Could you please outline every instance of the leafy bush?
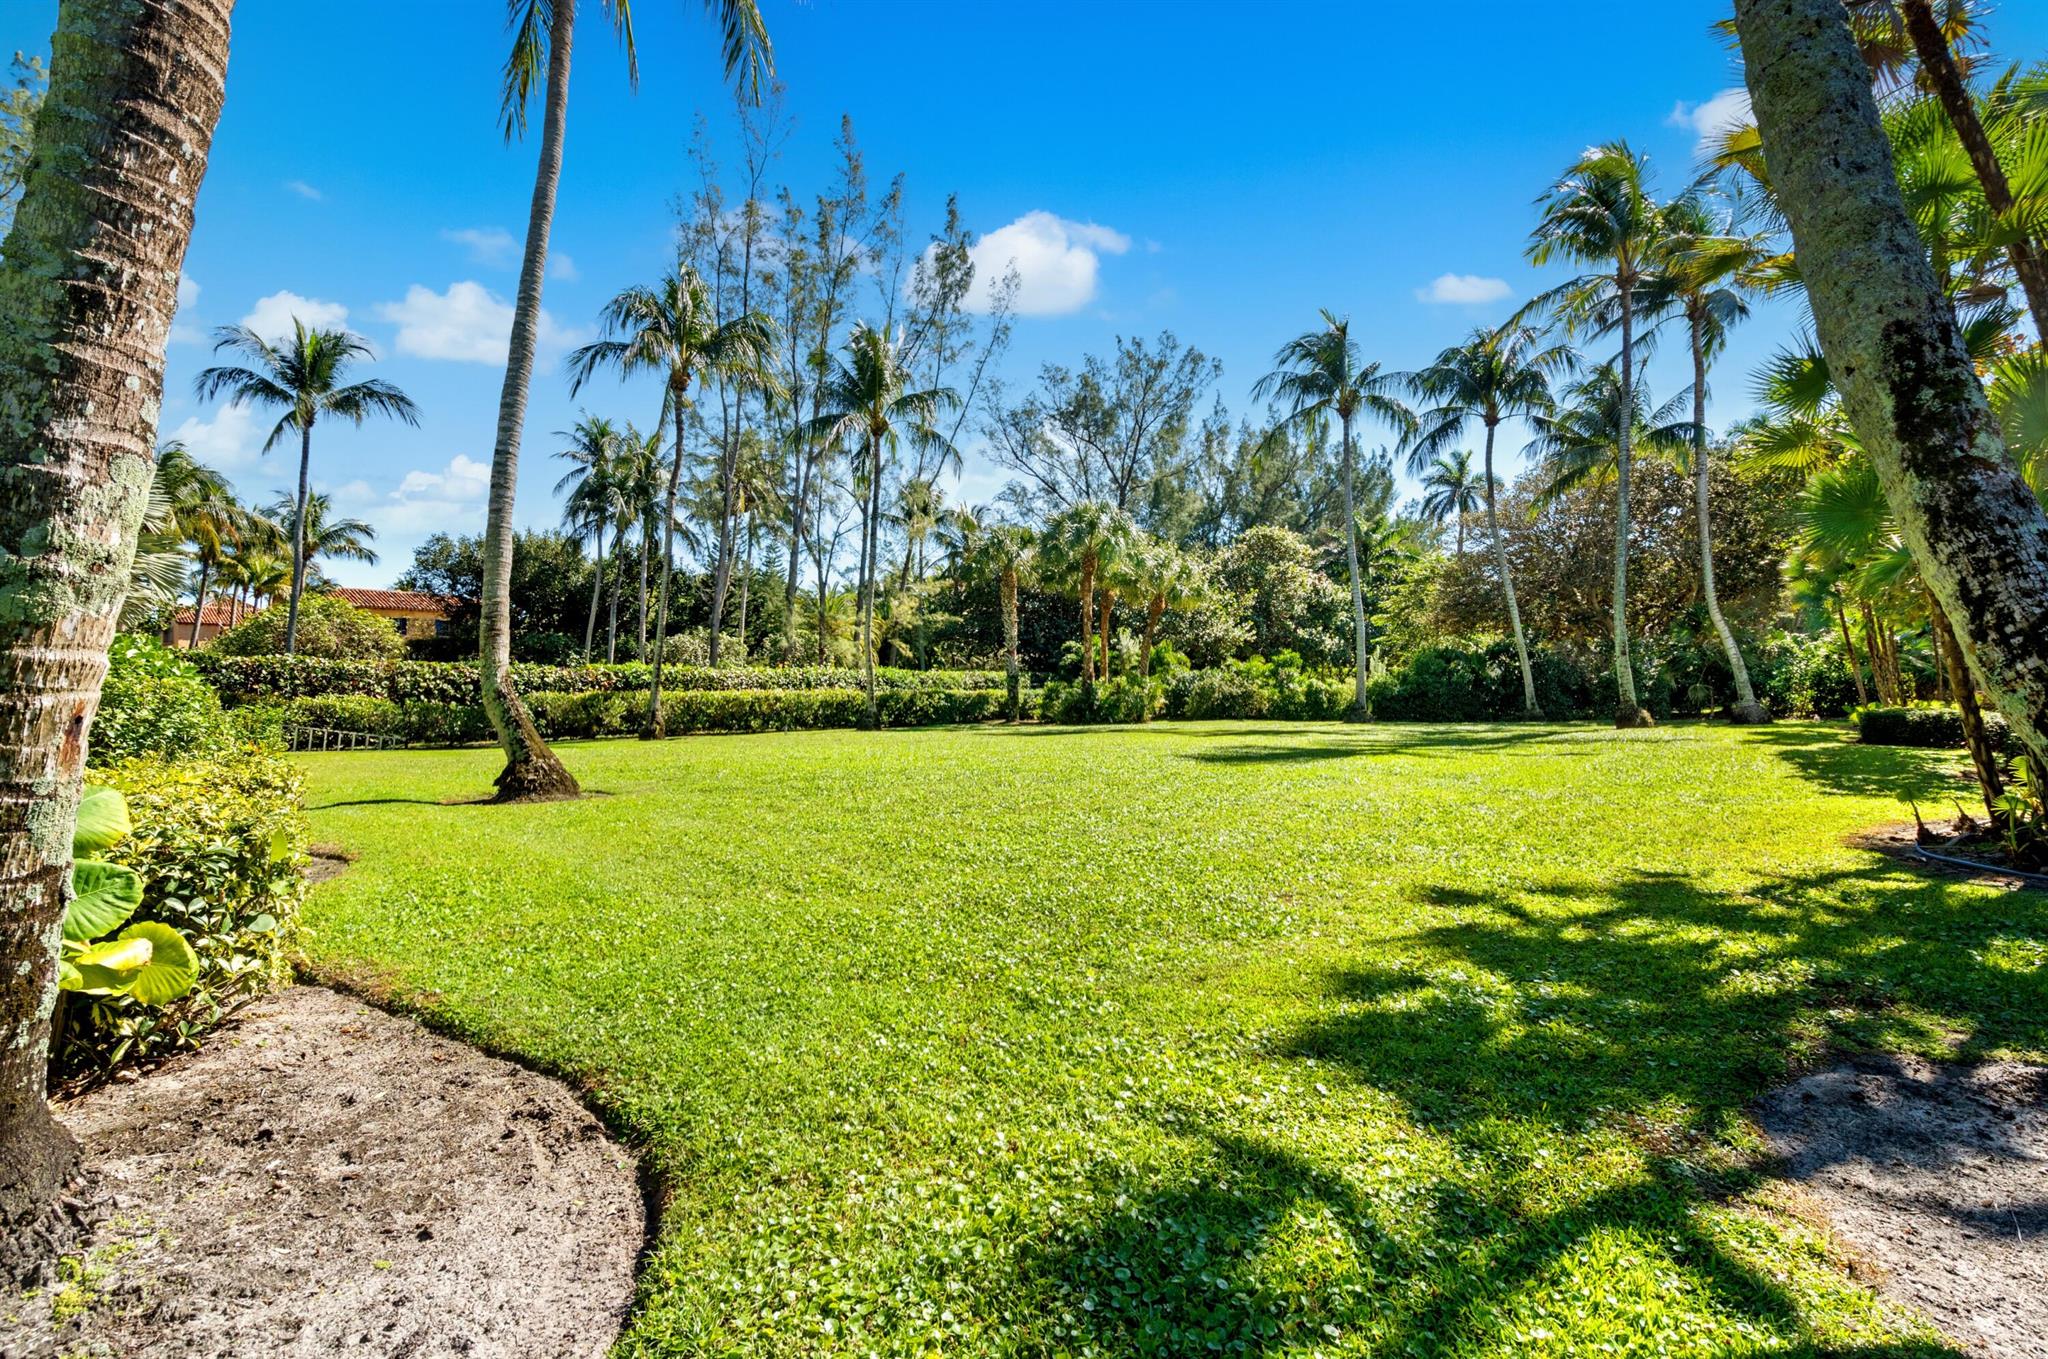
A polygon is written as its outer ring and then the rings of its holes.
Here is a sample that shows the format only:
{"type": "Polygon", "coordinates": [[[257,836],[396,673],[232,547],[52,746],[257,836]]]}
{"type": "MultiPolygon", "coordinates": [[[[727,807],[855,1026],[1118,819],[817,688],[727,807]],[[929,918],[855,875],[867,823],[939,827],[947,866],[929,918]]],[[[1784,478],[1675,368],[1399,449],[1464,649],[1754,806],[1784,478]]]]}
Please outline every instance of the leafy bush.
{"type": "MultiPolygon", "coordinates": [[[[708,628],[700,627],[677,632],[667,637],[662,650],[665,666],[707,667],[710,663],[710,640],[708,628]]],[[[727,632],[721,636],[720,657],[721,668],[740,668],[745,666],[748,654],[746,642],[736,635],[727,632]]]]}
{"type": "Polygon", "coordinates": [[[1775,715],[1789,716],[1839,717],[1856,705],[1856,684],[1832,636],[1811,638],[1781,633],[1769,640],[1761,652],[1754,682],[1760,698],[1775,715]]]}
{"type": "MultiPolygon", "coordinates": [[[[1101,723],[1117,724],[1143,722],[1159,712],[1163,701],[1165,685],[1161,680],[1140,681],[1135,675],[1124,675],[1096,685],[1092,689],[1064,680],[1050,681],[1040,697],[1039,712],[1043,720],[1062,725],[1101,723]]],[[[1000,716],[1005,706],[1000,694],[991,712],[1000,716]]]]}
{"type": "Polygon", "coordinates": [[[1221,668],[1176,673],[1168,683],[1164,715],[1170,718],[1196,720],[1225,719],[1254,719],[1266,717],[1271,694],[1257,680],[1236,667],[1221,668]]]}
{"type": "Polygon", "coordinates": [[[295,698],[277,706],[281,736],[288,742],[298,734],[310,730],[327,730],[396,738],[408,744],[455,745],[490,740],[493,733],[482,704],[460,704],[419,701],[395,702],[389,699],[359,695],[295,698]]]}
{"type": "Polygon", "coordinates": [[[301,775],[291,763],[271,755],[245,751],[226,758],[193,760],[134,759],[95,768],[91,778],[125,795],[133,831],[101,854],[107,860],[134,870],[143,878],[143,900],[132,919],[167,924],[185,937],[198,959],[195,989],[171,1004],[153,1008],[121,995],[69,998],[64,1032],[52,1058],[60,1073],[72,1076],[189,1046],[239,1002],[288,979],[293,930],[305,889],[301,865],[307,832],[301,810],[301,775]]]}
{"type": "Polygon", "coordinates": [[[121,636],[110,650],[109,666],[90,736],[91,757],[97,762],[112,762],[140,756],[193,757],[222,753],[234,743],[235,732],[223,714],[220,701],[192,663],[177,652],[147,637],[121,636]]]}
{"type": "MultiPolygon", "coordinates": [[[[1420,649],[1399,670],[1375,677],[1368,685],[1376,717],[1393,720],[1472,722],[1521,717],[1525,707],[1519,660],[1512,639],[1438,644],[1420,649]]],[[[1531,667],[1539,706],[1548,718],[1562,718],[1585,714],[1598,702],[1599,684],[1573,658],[1546,647],[1531,649],[1531,667]]],[[[1604,692],[1613,694],[1611,675],[1604,692]]]]}
{"type": "MultiPolygon", "coordinates": [[[[357,607],[334,595],[306,592],[300,599],[296,639],[297,654],[305,657],[355,660],[400,658],[406,654],[405,642],[391,621],[357,607]]],[[[202,649],[226,656],[253,656],[283,654],[288,610],[283,604],[264,610],[221,634],[202,649]]]]}
{"type": "MultiPolygon", "coordinates": [[[[1947,704],[1917,704],[1909,707],[1861,706],[1851,713],[1862,743],[1925,748],[1964,748],[1966,743],[1959,709],[1947,704]]],[[[1986,735],[1995,751],[2011,755],[2016,749],[2009,726],[2001,714],[1985,711],[1983,719],[1986,735]]]]}
{"type": "MultiPolygon", "coordinates": [[[[386,698],[395,702],[478,703],[480,688],[475,662],[353,661],[300,656],[226,656],[203,650],[193,657],[201,672],[229,705],[278,699],[351,695],[386,698]]],[[[864,678],[858,669],[826,667],[663,667],[664,690],[861,688],[864,678]]],[[[512,668],[515,687],[523,694],[641,691],[651,686],[652,666],[636,663],[557,666],[517,663],[512,668]]],[[[1003,689],[1003,671],[912,671],[884,667],[877,670],[878,690],[1003,689]]]]}

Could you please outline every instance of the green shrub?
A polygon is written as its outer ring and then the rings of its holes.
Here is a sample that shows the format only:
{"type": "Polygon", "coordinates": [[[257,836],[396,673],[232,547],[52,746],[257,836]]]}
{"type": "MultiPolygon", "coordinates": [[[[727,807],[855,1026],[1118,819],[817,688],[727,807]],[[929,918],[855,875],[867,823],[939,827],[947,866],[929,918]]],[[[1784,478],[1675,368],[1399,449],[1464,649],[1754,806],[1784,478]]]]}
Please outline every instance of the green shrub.
{"type": "Polygon", "coordinates": [[[233,745],[236,733],[223,714],[218,697],[187,658],[147,637],[121,636],[110,650],[109,666],[90,736],[91,759],[102,764],[141,756],[188,758],[222,753],[233,745]]]}
{"type": "MultiPolygon", "coordinates": [[[[297,654],[304,657],[353,660],[396,659],[406,655],[405,642],[391,621],[357,607],[334,595],[307,591],[300,599],[296,638],[297,654]]],[[[214,639],[203,649],[223,655],[248,656],[282,654],[284,647],[288,608],[283,604],[262,611],[214,639]]]]}
{"type": "MultiPolygon", "coordinates": [[[[1037,708],[1042,721],[1063,725],[1104,724],[1125,724],[1145,721],[1161,712],[1166,688],[1165,680],[1140,681],[1135,675],[1124,675],[1087,687],[1067,680],[1053,680],[1043,688],[1037,708]]],[[[997,694],[989,709],[991,717],[1004,715],[1003,695],[997,694]]]]}
{"type": "MultiPolygon", "coordinates": [[[[476,703],[480,697],[476,663],[396,660],[341,660],[303,656],[231,656],[202,649],[193,660],[229,706],[267,700],[351,695],[386,698],[396,702],[476,703]]],[[[663,667],[664,691],[862,688],[863,676],[859,669],[824,667],[663,667]]],[[[522,695],[646,690],[651,684],[651,666],[633,662],[615,665],[549,665],[514,663],[513,682],[522,695]]],[[[1004,689],[1003,671],[914,671],[882,667],[877,672],[878,690],[931,690],[1004,689]]]]}
{"type": "MultiPolygon", "coordinates": [[[[1861,742],[1868,744],[1929,748],[1966,748],[1960,710],[1949,704],[1917,704],[1909,707],[1861,706],[1851,713],[1861,742]]],[[[1986,734],[1994,750],[2009,755],[2017,750],[2009,726],[2001,714],[1986,711],[1982,716],[1986,734]]]]}
{"type": "Polygon", "coordinates": [[[1266,717],[1271,696],[1269,687],[1261,684],[1256,677],[1228,663],[1224,668],[1179,673],[1172,677],[1168,687],[1166,713],[1167,717],[1194,720],[1236,719],[1248,720],[1266,717]]]}
{"type": "Polygon", "coordinates": [[[1752,678],[1760,698],[1773,714],[1784,716],[1840,717],[1857,704],[1855,684],[1833,635],[1812,638],[1781,633],[1770,639],[1760,651],[1757,671],[1752,678]]]}
{"type": "Polygon", "coordinates": [[[226,758],[190,760],[134,759],[94,768],[90,778],[125,795],[133,830],[101,856],[138,871],[144,882],[144,900],[132,919],[166,923],[184,935],[199,959],[199,980],[189,995],[154,1009],[125,996],[69,997],[63,1036],[52,1058],[61,1075],[77,1075],[190,1046],[240,1001],[288,980],[293,933],[304,890],[302,869],[306,832],[301,806],[301,774],[292,764],[273,755],[244,751],[226,758]]]}
{"type": "MultiPolygon", "coordinates": [[[[1520,717],[1526,710],[1518,655],[1510,638],[1437,644],[1419,649],[1400,668],[1373,678],[1368,688],[1376,716],[1383,719],[1446,722],[1492,721],[1520,717]]],[[[1539,706],[1550,719],[1585,715],[1599,701],[1600,683],[1569,656],[1541,646],[1531,649],[1531,668],[1539,706]]],[[[1614,691],[1610,675],[1604,686],[1608,696],[1614,691]]]]}

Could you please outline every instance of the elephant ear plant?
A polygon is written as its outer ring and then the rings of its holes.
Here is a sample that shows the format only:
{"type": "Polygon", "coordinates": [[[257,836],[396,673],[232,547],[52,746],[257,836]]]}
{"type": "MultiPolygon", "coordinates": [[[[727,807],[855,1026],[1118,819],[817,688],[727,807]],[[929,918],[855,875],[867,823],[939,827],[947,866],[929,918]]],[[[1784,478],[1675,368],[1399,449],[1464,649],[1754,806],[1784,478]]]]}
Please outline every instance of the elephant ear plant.
{"type": "Polygon", "coordinates": [[[87,857],[108,850],[132,830],[125,800],[119,790],[87,785],[80,803],[73,842],[73,894],[63,918],[59,970],[59,989],[97,996],[130,995],[146,1005],[162,1005],[189,992],[196,982],[199,962],[188,941],[173,927],[153,920],[133,924],[113,935],[143,902],[143,879],[131,868],[87,857]]]}

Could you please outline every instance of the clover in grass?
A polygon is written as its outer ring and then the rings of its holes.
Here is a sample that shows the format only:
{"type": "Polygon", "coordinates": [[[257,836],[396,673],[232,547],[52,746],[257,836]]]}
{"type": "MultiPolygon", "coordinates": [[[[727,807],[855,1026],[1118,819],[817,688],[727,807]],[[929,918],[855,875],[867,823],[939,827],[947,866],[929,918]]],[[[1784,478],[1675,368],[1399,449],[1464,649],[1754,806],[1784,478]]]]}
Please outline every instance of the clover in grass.
{"type": "Polygon", "coordinates": [[[73,842],[73,893],[63,920],[59,970],[59,988],[95,996],[128,995],[147,1005],[161,1005],[188,993],[197,981],[198,960],[188,941],[174,927],[158,922],[126,923],[143,900],[143,881],[133,869],[91,857],[112,847],[133,829],[124,797],[117,789],[88,785],[81,799],[73,842]]]}

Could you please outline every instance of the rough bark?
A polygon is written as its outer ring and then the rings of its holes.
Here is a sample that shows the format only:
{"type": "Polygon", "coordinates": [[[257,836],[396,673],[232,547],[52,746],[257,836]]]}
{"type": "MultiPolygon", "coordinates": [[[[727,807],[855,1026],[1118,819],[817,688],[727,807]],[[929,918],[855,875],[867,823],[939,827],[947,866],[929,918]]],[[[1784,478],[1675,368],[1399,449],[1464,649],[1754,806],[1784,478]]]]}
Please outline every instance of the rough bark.
{"type": "Polygon", "coordinates": [[[1651,715],[1640,706],[1634,684],[1627,623],[1627,570],[1631,521],[1631,480],[1633,457],[1633,299],[1631,286],[1624,282],[1619,290],[1621,338],[1620,363],[1620,409],[1623,413],[1617,433],[1617,533],[1613,565],[1612,600],[1613,663],[1617,691],[1616,728],[1634,728],[1654,725],[1651,715]]]}
{"type": "Polygon", "coordinates": [[[2048,518],[2008,453],[1965,349],[1953,310],[1940,290],[1902,200],[1874,99],[1839,0],[1737,0],[1737,16],[1747,75],[1774,181],[1789,222],[1822,347],[1854,427],[1877,469],[1886,499],[1924,579],[1957,632],[1966,660],[2030,754],[2048,754],[2048,518]]]}
{"type": "Polygon", "coordinates": [[[1757,699],[1742,653],[1721,609],[1715,578],[1709,492],[1708,451],[1705,405],[1706,366],[1702,316],[1696,312],[1688,319],[1694,376],[1693,385],[1693,466],[1696,516],[1700,547],[1703,594],[1708,613],[1723,647],[1737,695],[1730,714],[1737,724],[1755,725],[1768,723],[1771,718],[1757,699]]]}
{"type": "Polygon", "coordinates": [[[510,666],[512,560],[515,537],[513,518],[524,417],[536,351],[541,296],[553,213],[562,164],[576,0],[553,0],[544,122],[499,410],[488,500],[481,595],[480,661],[482,700],[507,761],[495,782],[498,802],[568,798],[580,795],[580,787],[541,737],[514,686],[510,666]]]}
{"type": "Polygon", "coordinates": [[[1116,592],[1106,588],[1100,591],[1098,611],[1098,628],[1100,643],[1100,672],[1105,682],[1111,677],[1111,646],[1112,618],[1116,592]]]}
{"type": "MultiPolygon", "coordinates": [[[[1984,129],[1977,108],[1928,0],[1902,0],[1901,10],[1923,74],[1933,90],[1967,154],[1992,212],[2010,214],[2014,201],[2009,182],[1984,129]]],[[[2048,265],[2035,242],[2023,236],[2006,247],[2007,256],[2021,285],[2038,336],[2048,342],[2048,265]]]]}
{"type": "Polygon", "coordinates": [[[199,574],[195,591],[194,619],[188,634],[188,649],[194,649],[198,646],[200,629],[204,620],[204,612],[212,560],[210,556],[202,555],[199,560],[199,574]]]}
{"type": "Polygon", "coordinates": [[[1859,705],[1868,704],[1869,692],[1864,679],[1862,669],[1854,644],[1846,613],[1840,599],[1835,597],[1833,603],[1843,644],[1846,664],[1856,689],[1859,705]]]}
{"type": "Polygon", "coordinates": [[[604,523],[601,518],[597,524],[596,538],[593,550],[593,588],[587,616],[583,656],[586,662],[590,659],[594,640],[594,631],[601,600],[604,571],[604,523]]]}
{"type": "Polygon", "coordinates": [[[76,1146],[47,1113],[45,1086],[60,925],[70,891],[71,839],[92,722],[151,481],[167,339],[197,196],[223,100],[232,0],[64,0],[52,44],[51,78],[22,198],[0,260],[0,525],[0,1276],[17,1277],[40,1267],[53,1244],[54,1202],[76,1163],[76,1146]]]}
{"type": "Polygon", "coordinates": [[[1357,545],[1357,525],[1354,483],[1354,453],[1351,430],[1352,416],[1348,413],[1341,416],[1342,434],[1341,460],[1342,498],[1348,573],[1354,624],[1354,645],[1355,667],[1353,712],[1359,719],[1370,719],[1372,715],[1368,691],[1368,655],[1367,624],[1357,545]]]}
{"type": "Polygon", "coordinates": [[[301,448],[293,525],[292,548],[292,573],[285,634],[285,655],[295,655],[296,627],[306,574],[305,545],[305,525],[310,493],[310,441],[313,424],[310,416],[301,429],[301,448]]]}
{"type": "Polygon", "coordinates": [[[864,678],[870,727],[879,728],[879,708],[877,690],[874,633],[874,617],[880,572],[879,565],[880,534],[879,529],[882,471],[882,445],[880,437],[871,433],[869,437],[869,479],[864,536],[864,554],[863,593],[861,603],[861,628],[864,678]]]}
{"type": "Polygon", "coordinates": [[[1094,583],[1097,565],[1095,555],[1091,551],[1082,557],[1079,586],[1082,652],[1082,683],[1084,688],[1092,693],[1095,680],[1094,665],[1094,583]]]}
{"type": "Polygon", "coordinates": [[[1997,802],[2004,790],[1997,755],[1985,729],[1973,679],[1969,674],[1955,631],[1930,592],[1927,597],[1930,618],[1942,666],[1957,707],[1966,742],[1988,813],[1995,821],[2000,815],[1997,802]]]}
{"type": "Polygon", "coordinates": [[[1486,523],[1518,660],[1524,692],[1525,716],[1540,719],[1543,715],[1536,694],[1531,661],[1512,580],[1504,539],[1498,523],[1496,485],[1494,474],[1494,443],[1497,421],[1489,418],[1485,425],[1484,458],[1486,523]]]}

